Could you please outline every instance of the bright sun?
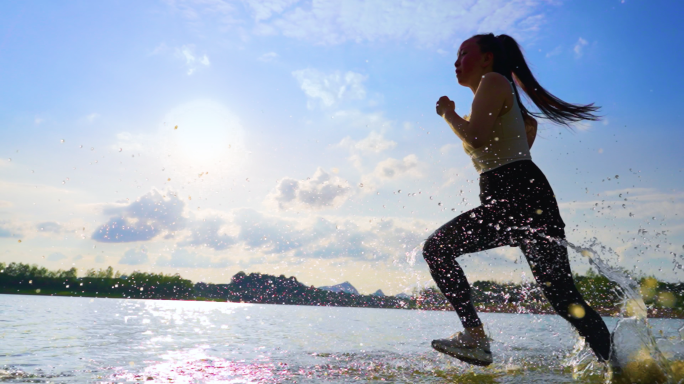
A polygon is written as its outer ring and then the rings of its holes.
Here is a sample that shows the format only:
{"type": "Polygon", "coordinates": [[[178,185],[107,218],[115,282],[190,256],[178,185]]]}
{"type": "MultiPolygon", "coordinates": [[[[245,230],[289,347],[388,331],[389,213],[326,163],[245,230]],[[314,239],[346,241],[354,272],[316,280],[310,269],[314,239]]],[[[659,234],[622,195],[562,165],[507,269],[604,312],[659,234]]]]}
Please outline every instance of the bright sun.
{"type": "Polygon", "coordinates": [[[206,168],[217,166],[236,168],[240,167],[245,158],[244,137],[244,132],[237,117],[219,103],[209,100],[199,100],[179,106],[167,114],[162,125],[163,137],[170,138],[169,149],[176,154],[176,159],[191,167],[206,168]]]}

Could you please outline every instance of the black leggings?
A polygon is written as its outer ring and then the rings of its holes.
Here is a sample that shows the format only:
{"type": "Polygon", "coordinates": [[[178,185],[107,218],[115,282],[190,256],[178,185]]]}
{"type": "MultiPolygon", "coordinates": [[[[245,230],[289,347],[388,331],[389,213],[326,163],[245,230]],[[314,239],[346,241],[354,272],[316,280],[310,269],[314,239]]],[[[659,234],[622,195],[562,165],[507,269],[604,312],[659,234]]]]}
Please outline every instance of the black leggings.
{"type": "Polygon", "coordinates": [[[529,159],[505,165],[480,175],[480,206],[462,214],[441,227],[428,238],[423,249],[423,256],[429,266],[431,274],[440,289],[456,310],[464,327],[476,327],[482,324],[471,300],[470,287],[463,271],[455,259],[461,255],[508,245],[520,247],[540,288],[557,313],[571,323],[586,340],[599,359],[607,360],[610,352],[610,334],[603,320],[584,300],[574,284],[567,253],[567,247],[559,241],[565,238],[564,227],[553,192],[547,180],[539,168],[529,159]]]}

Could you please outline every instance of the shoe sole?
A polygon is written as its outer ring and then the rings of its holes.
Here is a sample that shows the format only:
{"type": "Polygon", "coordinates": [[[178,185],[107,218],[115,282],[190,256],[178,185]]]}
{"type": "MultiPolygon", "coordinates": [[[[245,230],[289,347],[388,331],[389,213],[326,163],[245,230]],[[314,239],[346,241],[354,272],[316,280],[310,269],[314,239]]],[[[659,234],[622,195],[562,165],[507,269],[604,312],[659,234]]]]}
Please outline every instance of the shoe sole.
{"type": "Polygon", "coordinates": [[[462,348],[450,348],[444,347],[437,343],[433,342],[432,347],[437,351],[458,359],[469,364],[480,366],[489,366],[493,361],[491,352],[483,351],[485,350],[462,348]]]}

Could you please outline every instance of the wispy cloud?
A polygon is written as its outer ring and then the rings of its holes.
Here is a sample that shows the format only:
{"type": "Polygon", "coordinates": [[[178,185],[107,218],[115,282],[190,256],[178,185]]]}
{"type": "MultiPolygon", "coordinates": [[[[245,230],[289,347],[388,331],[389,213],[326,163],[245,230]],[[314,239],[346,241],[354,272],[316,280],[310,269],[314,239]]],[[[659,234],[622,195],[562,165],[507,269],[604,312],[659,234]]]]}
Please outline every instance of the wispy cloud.
{"type": "Polygon", "coordinates": [[[545,56],[547,58],[548,58],[559,55],[563,52],[562,46],[559,45],[550,51],[547,52],[545,56]]]}
{"type": "Polygon", "coordinates": [[[309,99],[307,106],[312,109],[317,103],[329,108],[343,100],[364,99],[366,92],[363,83],[368,77],[351,71],[344,73],[337,71],[330,73],[324,73],[315,69],[310,68],[291,72],[309,99]]]}
{"type": "Polygon", "coordinates": [[[83,118],[84,121],[88,123],[92,123],[101,116],[97,113],[91,113],[83,118]]]}
{"type": "Polygon", "coordinates": [[[365,188],[363,192],[369,192],[376,189],[378,186],[388,182],[408,178],[419,178],[423,176],[424,163],[420,162],[415,154],[409,154],[402,159],[388,158],[379,162],[371,173],[362,176],[362,182],[365,188]]]}
{"type": "Polygon", "coordinates": [[[276,60],[279,56],[276,52],[269,52],[262,55],[258,58],[259,61],[266,62],[271,62],[276,60]]]}
{"type": "Polygon", "coordinates": [[[576,42],[574,47],[575,57],[578,58],[582,57],[584,49],[584,47],[588,45],[587,41],[581,37],[580,36],[577,42],[576,42]]]}
{"type": "Polygon", "coordinates": [[[139,265],[146,264],[149,260],[148,254],[146,249],[141,247],[140,249],[130,249],[126,251],[119,261],[119,264],[128,265],[139,265]]]}
{"type": "MultiPolygon", "coordinates": [[[[437,0],[402,2],[391,0],[378,0],[374,1],[352,0],[341,1],[331,0],[306,1],[302,0],[246,0],[243,4],[252,23],[252,33],[259,35],[279,35],[309,41],[315,44],[333,45],[348,42],[387,41],[412,41],[422,46],[433,46],[472,34],[485,31],[494,32],[504,31],[518,36],[536,32],[545,21],[541,8],[546,2],[519,0],[462,0],[446,2],[437,0]]],[[[216,19],[226,28],[242,29],[248,21],[233,3],[222,0],[167,0],[168,4],[194,26],[205,25],[205,20],[216,19]]]]}
{"type": "Polygon", "coordinates": [[[214,261],[210,257],[191,252],[183,248],[174,250],[169,257],[160,256],[156,261],[156,266],[179,268],[224,268],[232,264],[226,259],[222,259],[214,261]]]}
{"type": "Polygon", "coordinates": [[[371,131],[368,136],[360,140],[356,141],[349,136],[348,136],[341,140],[338,146],[350,149],[352,152],[371,153],[377,154],[396,147],[397,143],[394,141],[386,139],[383,134],[375,131],[371,131]]]}
{"type": "Polygon", "coordinates": [[[187,69],[187,74],[191,75],[197,70],[202,67],[209,67],[211,63],[210,62],[209,57],[205,54],[201,56],[197,55],[194,51],[194,45],[185,45],[179,48],[176,48],[175,52],[175,56],[185,60],[185,64],[187,69]]]}
{"type": "Polygon", "coordinates": [[[183,45],[179,47],[168,47],[165,43],[161,43],[149,53],[150,56],[159,55],[165,55],[172,54],[177,59],[184,61],[187,75],[191,75],[201,68],[209,67],[211,64],[209,57],[205,54],[200,55],[195,52],[195,47],[193,44],[183,45]]]}
{"type": "Polygon", "coordinates": [[[49,261],[59,261],[67,258],[68,257],[63,254],[58,252],[55,252],[51,254],[46,258],[49,261]]]}

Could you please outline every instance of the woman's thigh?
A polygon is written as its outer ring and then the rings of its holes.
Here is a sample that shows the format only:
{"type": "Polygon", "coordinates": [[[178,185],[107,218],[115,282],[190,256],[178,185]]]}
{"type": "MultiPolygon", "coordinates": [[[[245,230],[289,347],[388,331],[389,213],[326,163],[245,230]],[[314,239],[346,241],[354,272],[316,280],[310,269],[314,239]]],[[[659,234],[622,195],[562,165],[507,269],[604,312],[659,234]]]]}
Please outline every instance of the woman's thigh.
{"type": "Polygon", "coordinates": [[[514,244],[515,231],[512,227],[506,209],[496,209],[492,206],[481,205],[458,216],[435,231],[427,240],[425,250],[442,254],[446,252],[456,257],[468,253],[472,253],[502,246],[514,244]]]}

